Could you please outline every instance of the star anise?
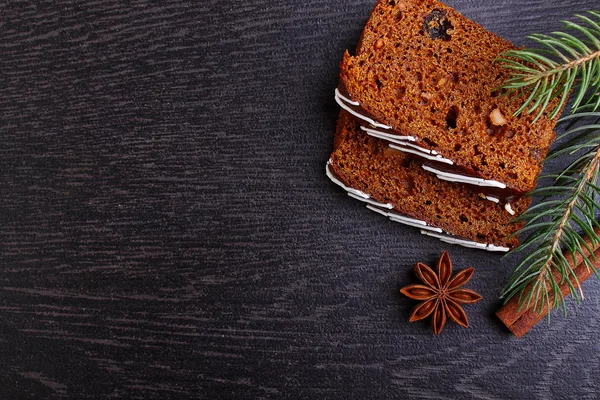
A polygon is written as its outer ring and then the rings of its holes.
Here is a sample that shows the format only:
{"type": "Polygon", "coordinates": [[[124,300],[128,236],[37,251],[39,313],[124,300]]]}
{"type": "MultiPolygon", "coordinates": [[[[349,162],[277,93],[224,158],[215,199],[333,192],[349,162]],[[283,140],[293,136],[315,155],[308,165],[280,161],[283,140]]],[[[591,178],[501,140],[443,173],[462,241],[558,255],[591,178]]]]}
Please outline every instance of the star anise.
{"type": "Polygon", "coordinates": [[[431,268],[420,262],[415,265],[414,271],[417,276],[425,285],[415,284],[404,287],[399,292],[412,299],[422,301],[411,310],[409,322],[413,322],[424,319],[433,314],[432,321],[433,330],[436,336],[440,334],[446,322],[448,317],[456,323],[464,327],[468,327],[468,318],[460,304],[467,304],[474,303],[482,299],[480,295],[470,289],[461,289],[471,278],[474,272],[473,268],[464,269],[451,278],[452,272],[452,264],[447,251],[444,251],[437,264],[437,274],[431,268]]]}

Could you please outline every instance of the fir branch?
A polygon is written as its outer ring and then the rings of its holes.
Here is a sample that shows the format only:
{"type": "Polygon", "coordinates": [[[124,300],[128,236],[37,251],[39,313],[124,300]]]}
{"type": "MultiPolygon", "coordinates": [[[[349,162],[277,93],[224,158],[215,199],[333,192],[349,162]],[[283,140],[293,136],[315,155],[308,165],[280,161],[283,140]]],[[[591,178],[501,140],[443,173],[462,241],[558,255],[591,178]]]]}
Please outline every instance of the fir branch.
{"type": "Polygon", "coordinates": [[[552,32],[551,35],[537,34],[528,37],[540,45],[540,49],[511,50],[503,53],[498,60],[505,67],[512,70],[512,74],[499,89],[504,90],[507,94],[518,95],[526,94],[526,99],[515,113],[516,117],[524,112],[530,114],[538,110],[534,121],[541,117],[554,98],[561,97],[549,114],[550,119],[559,114],[573,89],[578,86],[570,112],[576,112],[585,107],[594,111],[600,108],[600,12],[590,10],[587,15],[577,15],[578,23],[564,20],[565,32],[552,32]]]}
{"type": "Polygon", "coordinates": [[[595,200],[600,194],[600,187],[596,184],[600,169],[600,112],[582,112],[562,118],[562,122],[578,122],[577,126],[571,127],[562,136],[564,142],[553,150],[548,157],[550,159],[565,155],[574,155],[578,156],[567,168],[558,174],[549,175],[541,178],[551,179],[551,185],[531,191],[530,195],[543,197],[540,203],[530,208],[516,219],[526,221],[525,226],[517,233],[530,232],[529,237],[512,252],[521,252],[527,249],[536,249],[521,261],[513,273],[502,294],[507,300],[518,294],[522,306],[533,307],[540,312],[545,305],[552,304],[555,308],[562,306],[565,311],[564,299],[559,287],[562,282],[567,282],[578,302],[584,297],[571,265],[565,256],[564,250],[568,250],[573,256],[579,255],[584,263],[592,269],[593,251],[584,240],[584,236],[588,237],[594,246],[600,245],[600,225],[595,219],[595,212],[600,210],[600,204],[595,200]]]}
{"type": "Polygon", "coordinates": [[[593,250],[584,239],[586,235],[594,248],[600,244],[600,225],[594,217],[600,206],[596,199],[600,196],[600,187],[597,183],[600,167],[600,103],[600,12],[590,11],[585,15],[577,15],[577,22],[563,21],[566,32],[553,32],[549,35],[537,34],[529,37],[542,47],[535,49],[512,50],[502,54],[498,61],[513,72],[501,87],[506,93],[525,99],[514,115],[537,112],[535,121],[548,111],[548,118],[554,118],[559,114],[572,92],[574,96],[571,110],[572,115],[562,118],[560,122],[567,123],[566,132],[559,137],[561,144],[552,150],[547,158],[571,157],[572,161],[564,170],[539,179],[550,179],[550,185],[533,190],[529,195],[541,197],[540,203],[530,208],[516,219],[526,221],[524,226],[517,234],[528,232],[529,236],[513,252],[530,251],[516,268],[501,295],[507,300],[517,295],[521,306],[532,307],[540,313],[545,306],[561,307],[566,311],[564,298],[559,286],[566,282],[578,302],[584,297],[566,253],[579,258],[598,275],[592,264],[595,259],[593,250]],[[550,103],[553,108],[548,110],[550,103]]]}

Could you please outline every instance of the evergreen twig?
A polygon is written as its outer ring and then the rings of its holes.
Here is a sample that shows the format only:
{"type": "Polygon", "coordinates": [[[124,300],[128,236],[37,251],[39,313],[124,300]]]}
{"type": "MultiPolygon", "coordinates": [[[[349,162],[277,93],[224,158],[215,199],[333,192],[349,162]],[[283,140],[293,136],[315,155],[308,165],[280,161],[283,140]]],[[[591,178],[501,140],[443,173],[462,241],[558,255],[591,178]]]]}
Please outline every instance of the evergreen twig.
{"type": "Polygon", "coordinates": [[[537,110],[536,120],[546,111],[551,100],[560,96],[560,101],[548,114],[552,119],[560,112],[571,91],[575,94],[569,115],[559,121],[567,124],[567,131],[559,137],[562,143],[554,148],[548,155],[548,159],[567,156],[573,159],[565,170],[541,177],[550,180],[550,185],[533,190],[529,195],[541,197],[540,202],[523,213],[516,219],[526,221],[525,225],[517,234],[529,232],[529,237],[511,252],[531,251],[515,269],[502,294],[507,301],[514,296],[519,296],[521,307],[533,307],[540,312],[545,305],[552,304],[554,308],[562,307],[566,314],[565,302],[559,287],[563,282],[567,283],[578,302],[584,297],[571,265],[565,256],[565,251],[581,256],[584,263],[592,269],[593,251],[584,240],[584,235],[589,238],[593,246],[600,245],[600,237],[595,229],[600,229],[600,224],[595,218],[596,211],[600,211],[600,205],[597,199],[600,195],[600,187],[597,183],[600,169],[600,105],[600,12],[590,11],[588,15],[577,15],[579,23],[564,21],[567,32],[554,32],[550,35],[531,35],[531,39],[544,46],[540,49],[512,50],[503,54],[499,60],[513,72],[501,88],[509,93],[526,94],[526,99],[516,113],[532,113],[537,110]]]}
{"type": "Polygon", "coordinates": [[[549,118],[554,118],[561,110],[573,88],[578,86],[571,109],[573,113],[587,106],[592,106],[594,110],[600,108],[600,12],[590,10],[587,15],[577,15],[578,22],[564,21],[565,32],[555,31],[551,35],[537,34],[528,37],[542,47],[537,49],[510,50],[502,54],[498,60],[503,66],[512,70],[512,74],[499,89],[505,90],[507,94],[529,94],[515,115],[525,112],[529,114],[537,111],[536,120],[542,116],[554,98],[560,97],[560,101],[549,113],[549,118]]]}

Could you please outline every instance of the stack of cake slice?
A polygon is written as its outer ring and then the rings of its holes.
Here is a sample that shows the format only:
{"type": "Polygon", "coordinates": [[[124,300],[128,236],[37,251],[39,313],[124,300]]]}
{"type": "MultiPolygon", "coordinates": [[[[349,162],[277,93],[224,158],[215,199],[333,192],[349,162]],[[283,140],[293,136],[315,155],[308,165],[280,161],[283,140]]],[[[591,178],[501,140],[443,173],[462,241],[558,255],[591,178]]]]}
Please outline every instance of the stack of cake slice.
{"type": "Polygon", "coordinates": [[[509,222],[528,207],[530,200],[522,195],[534,188],[543,161],[553,139],[556,120],[544,115],[536,121],[533,114],[513,115],[523,100],[511,98],[495,91],[509,75],[509,71],[494,61],[500,53],[515,47],[443,4],[435,0],[379,0],[361,36],[355,57],[345,53],[341,66],[339,87],[335,90],[335,99],[342,108],[338,122],[334,151],[327,165],[327,175],[355,198],[368,203],[368,208],[399,222],[420,228],[423,233],[451,243],[494,251],[507,251],[518,244],[518,240],[510,235],[523,225],[509,222]]]}

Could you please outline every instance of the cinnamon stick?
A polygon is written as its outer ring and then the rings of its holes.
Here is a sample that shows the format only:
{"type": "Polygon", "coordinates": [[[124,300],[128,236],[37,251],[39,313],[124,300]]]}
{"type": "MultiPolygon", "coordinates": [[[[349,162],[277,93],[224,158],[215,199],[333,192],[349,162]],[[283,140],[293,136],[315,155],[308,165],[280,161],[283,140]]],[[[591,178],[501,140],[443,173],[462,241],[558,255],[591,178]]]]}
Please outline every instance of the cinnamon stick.
{"type": "MultiPolygon", "coordinates": [[[[541,311],[534,308],[533,301],[529,308],[525,304],[519,311],[520,305],[519,295],[515,295],[503,306],[495,313],[498,317],[516,337],[520,338],[527,333],[530,329],[547,315],[549,305],[545,304],[541,311]]],[[[583,260],[583,257],[578,253],[574,256],[569,252],[565,252],[565,256],[573,270],[579,284],[583,283],[587,279],[594,273],[594,269],[590,268],[583,260]]],[[[597,244],[593,243],[589,237],[584,236],[585,243],[593,250],[596,261],[592,258],[589,259],[595,269],[600,268],[600,249],[597,244]]],[[[563,297],[568,296],[571,291],[568,282],[563,281],[558,271],[552,270],[552,274],[557,282],[562,282],[559,285],[563,297]]],[[[569,278],[574,288],[577,289],[579,285],[571,275],[569,278]]],[[[554,306],[556,300],[550,292],[550,306],[554,306]]],[[[585,246],[583,246],[583,253],[589,258],[589,252],[585,246]]],[[[600,230],[595,229],[596,234],[600,234],[600,230]]]]}

